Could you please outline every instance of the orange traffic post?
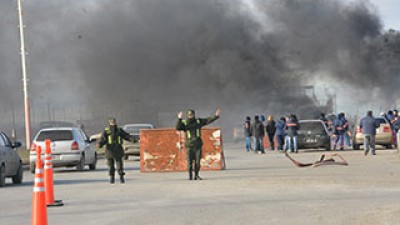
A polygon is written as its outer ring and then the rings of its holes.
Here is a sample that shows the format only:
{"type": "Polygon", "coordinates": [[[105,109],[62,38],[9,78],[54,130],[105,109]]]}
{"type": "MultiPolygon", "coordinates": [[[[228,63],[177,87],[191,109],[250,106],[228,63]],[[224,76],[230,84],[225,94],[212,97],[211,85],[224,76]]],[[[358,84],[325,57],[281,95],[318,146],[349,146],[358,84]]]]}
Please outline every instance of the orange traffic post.
{"type": "Polygon", "coordinates": [[[33,192],[32,218],[32,225],[47,225],[47,212],[45,200],[45,188],[44,179],[43,168],[43,164],[41,160],[41,148],[39,145],[37,148],[36,168],[35,171],[35,176],[33,192]]]}
{"type": "Polygon", "coordinates": [[[52,161],[51,150],[51,145],[50,147],[51,142],[48,138],[45,141],[46,146],[45,153],[45,158],[44,163],[45,161],[44,169],[44,173],[46,192],[46,204],[48,207],[51,206],[63,206],[62,200],[54,200],[54,192],[53,171],[52,161]]]}

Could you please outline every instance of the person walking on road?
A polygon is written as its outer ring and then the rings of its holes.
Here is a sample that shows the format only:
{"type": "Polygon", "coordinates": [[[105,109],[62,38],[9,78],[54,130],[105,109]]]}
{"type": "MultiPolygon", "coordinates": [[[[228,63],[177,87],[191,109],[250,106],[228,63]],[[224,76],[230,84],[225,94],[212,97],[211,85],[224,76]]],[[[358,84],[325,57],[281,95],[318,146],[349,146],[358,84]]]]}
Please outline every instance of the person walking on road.
{"type": "Polygon", "coordinates": [[[275,149],[274,136],[275,138],[276,128],[276,124],[273,115],[269,115],[268,118],[266,126],[266,131],[268,135],[271,150],[273,150],[275,149]]]}
{"type": "Polygon", "coordinates": [[[364,133],[364,143],[365,155],[367,155],[370,149],[372,155],[376,155],[375,150],[375,140],[376,130],[380,125],[378,121],[373,117],[373,115],[372,111],[368,111],[366,116],[361,119],[360,122],[360,130],[361,128],[363,135],[364,133]]]}
{"type": "Polygon", "coordinates": [[[252,133],[251,128],[251,119],[248,115],[244,124],[245,143],[246,151],[249,152],[252,150],[253,150],[251,144],[252,133]]]}
{"type": "Polygon", "coordinates": [[[254,136],[255,142],[255,153],[261,154],[265,154],[265,152],[263,146],[263,141],[265,134],[265,128],[263,124],[260,120],[258,115],[255,116],[255,121],[252,126],[252,132],[254,136]]]}
{"type": "Polygon", "coordinates": [[[220,109],[217,109],[214,116],[206,118],[196,118],[194,109],[187,112],[187,119],[183,121],[183,112],[178,112],[178,120],[176,126],[176,130],[185,131],[186,136],[186,140],[185,144],[187,152],[187,164],[189,175],[189,180],[193,180],[193,161],[195,165],[194,169],[195,173],[194,180],[203,180],[199,175],[200,167],[200,162],[202,155],[202,147],[203,143],[201,137],[201,128],[217,120],[220,116],[220,109]]]}
{"type": "Polygon", "coordinates": [[[286,119],[283,117],[282,116],[278,122],[277,122],[275,126],[276,126],[276,136],[278,143],[278,150],[284,150],[284,146],[286,133],[285,131],[286,119]]]}
{"type": "Polygon", "coordinates": [[[105,128],[104,132],[103,132],[97,145],[98,148],[102,148],[104,145],[106,146],[105,155],[109,169],[110,182],[111,184],[115,183],[115,165],[116,163],[117,170],[120,177],[120,182],[125,183],[124,175],[125,175],[123,163],[124,151],[122,147],[122,141],[125,140],[135,142],[134,137],[130,135],[121,128],[117,126],[115,118],[109,118],[108,123],[109,121],[109,126],[105,128]]]}

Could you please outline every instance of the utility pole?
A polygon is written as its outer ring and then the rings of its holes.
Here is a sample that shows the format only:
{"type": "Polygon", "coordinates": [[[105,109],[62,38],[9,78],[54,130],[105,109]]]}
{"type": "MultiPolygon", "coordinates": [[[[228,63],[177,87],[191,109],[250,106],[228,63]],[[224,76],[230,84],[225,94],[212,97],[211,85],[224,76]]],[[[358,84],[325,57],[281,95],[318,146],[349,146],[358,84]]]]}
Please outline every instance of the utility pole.
{"type": "Polygon", "coordinates": [[[29,98],[28,91],[28,82],[26,68],[26,58],[25,60],[26,55],[25,46],[24,29],[25,27],[23,22],[22,9],[21,0],[17,0],[18,8],[19,25],[20,41],[21,53],[20,51],[21,56],[22,74],[23,87],[24,97],[25,120],[26,142],[26,148],[30,148],[31,138],[31,133],[30,114],[29,98]]]}

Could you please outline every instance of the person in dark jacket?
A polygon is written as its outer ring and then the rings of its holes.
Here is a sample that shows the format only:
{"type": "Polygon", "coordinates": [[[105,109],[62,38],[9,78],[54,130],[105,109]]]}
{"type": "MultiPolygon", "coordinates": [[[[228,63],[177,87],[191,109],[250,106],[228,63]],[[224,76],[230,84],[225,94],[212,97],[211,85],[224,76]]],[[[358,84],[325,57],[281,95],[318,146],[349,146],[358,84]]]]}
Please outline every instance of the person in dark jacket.
{"type": "Polygon", "coordinates": [[[396,115],[394,114],[392,110],[389,110],[386,115],[387,120],[388,120],[391,127],[393,130],[393,126],[392,125],[394,121],[396,115]]]}
{"type": "Polygon", "coordinates": [[[397,113],[393,120],[393,125],[395,140],[395,147],[398,147],[397,133],[399,132],[400,128],[400,112],[397,112],[397,113]]]}
{"type": "Polygon", "coordinates": [[[243,126],[244,126],[245,142],[246,151],[249,152],[252,150],[253,150],[251,144],[252,131],[251,126],[251,118],[248,116],[247,115],[245,122],[243,126]]]}
{"type": "Polygon", "coordinates": [[[278,150],[284,150],[284,145],[286,133],[285,134],[285,129],[286,119],[283,117],[282,116],[278,122],[277,122],[275,126],[276,128],[276,136],[278,143],[278,150]]]}
{"type": "Polygon", "coordinates": [[[255,141],[255,153],[261,154],[265,154],[264,149],[262,145],[263,143],[263,139],[265,135],[265,129],[263,124],[260,120],[258,115],[255,116],[255,121],[252,126],[252,131],[255,141]]]}
{"type": "Polygon", "coordinates": [[[275,138],[276,128],[276,123],[275,123],[273,115],[269,115],[268,118],[266,125],[266,131],[268,135],[271,150],[273,150],[275,149],[274,136],[275,138]]]}
{"type": "MultiPolygon", "coordinates": [[[[261,140],[260,147],[261,145],[261,152],[265,152],[264,145],[264,140],[265,134],[264,132],[264,136],[261,140]]],[[[265,129],[265,121],[266,119],[264,115],[260,115],[259,118],[260,116],[260,120],[261,122],[264,126],[265,129]]]]}
{"type": "Polygon", "coordinates": [[[363,135],[364,133],[364,144],[365,154],[366,156],[371,148],[371,153],[372,155],[376,155],[375,150],[375,140],[376,130],[380,125],[378,121],[373,117],[373,115],[372,111],[368,111],[366,117],[363,117],[360,121],[360,130],[361,128],[363,135]]]}
{"type": "Polygon", "coordinates": [[[346,117],[345,113],[342,113],[342,123],[344,124],[343,129],[343,136],[345,144],[349,147],[351,147],[350,134],[349,127],[349,123],[346,117]]]}
{"type": "Polygon", "coordinates": [[[122,147],[122,139],[133,142],[137,141],[130,135],[121,128],[117,126],[115,118],[109,118],[108,123],[109,121],[109,126],[105,128],[105,129],[100,138],[99,142],[96,147],[100,148],[106,145],[105,156],[107,160],[107,164],[109,168],[110,182],[112,185],[115,181],[115,163],[117,166],[117,170],[120,177],[120,182],[125,183],[124,175],[125,175],[123,164],[124,151],[122,147]]]}
{"type": "Polygon", "coordinates": [[[336,147],[339,142],[340,145],[340,150],[344,150],[344,140],[345,126],[346,126],[345,122],[343,118],[344,117],[344,113],[340,113],[337,117],[334,122],[334,133],[336,136],[333,149],[336,150],[336,147]]]}
{"type": "Polygon", "coordinates": [[[285,149],[286,151],[290,149],[291,152],[295,152],[298,153],[298,148],[297,141],[298,131],[300,128],[300,124],[298,123],[297,116],[295,115],[290,115],[289,118],[288,122],[286,124],[285,129],[287,134],[286,139],[286,144],[285,149]]]}
{"type": "Polygon", "coordinates": [[[328,130],[329,125],[329,121],[328,120],[326,117],[325,113],[321,113],[320,116],[320,118],[319,119],[324,123],[328,130]]]}
{"type": "Polygon", "coordinates": [[[200,162],[202,155],[202,149],[203,143],[201,137],[201,128],[217,120],[220,116],[220,109],[217,109],[214,116],[206,118],[196,118],[194,109],[187,112],[187,120],[183,120],[183,112],[178,112],[178,120],[176,126],[176,130],[185,131],[186,136],[186,140],[185,145],[187,152],[187,164],[189,175],[189,180],[193,180],[193,161],[195,165],[195,175],[194,180],[203,180],[199,175],[200,167],[200,162]]]}

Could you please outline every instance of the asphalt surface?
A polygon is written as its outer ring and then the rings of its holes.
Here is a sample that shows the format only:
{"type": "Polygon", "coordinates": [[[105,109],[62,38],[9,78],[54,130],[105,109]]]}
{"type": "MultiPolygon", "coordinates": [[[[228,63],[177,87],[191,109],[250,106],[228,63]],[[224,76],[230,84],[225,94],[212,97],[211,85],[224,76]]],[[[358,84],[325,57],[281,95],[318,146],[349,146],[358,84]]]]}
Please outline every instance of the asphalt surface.
{"type": "MultiPolygon", "coordinates": [[[[397,150],[378,150],[376,156],[364,156],[363,151],[337,151],[349,161],[350,166],[329,166],[300,168],[296,167],[282,154],[277,151],[269,151],[264,155],[257,155],[253,153],[246,153],[239,145],[225,144],[227,170],[201,173],[203,181],[188,181],[186,173],[139,173],[139,161],[132,159],[126,161],[126,184],[109,184],[105,162],[101,160],[96,171],[77,172],[73,169],[58,168],[55,173],[55,198],[64,200],[65,206],[56,208],[47,208],[49,224],[65,225],[78,224],[114,225],[133,224],[272,224],[400,224],[400,159],[397,150]]],[[[12,185],[9,179],[5,188],[0,189],[0,225],[18,225],[31,223],[33,175],[25,171],[23,185],[12,185]]],[[[313,151],[307,150],[291,156],[302,162],[315,162],[324,151],[313,151]]]]}

